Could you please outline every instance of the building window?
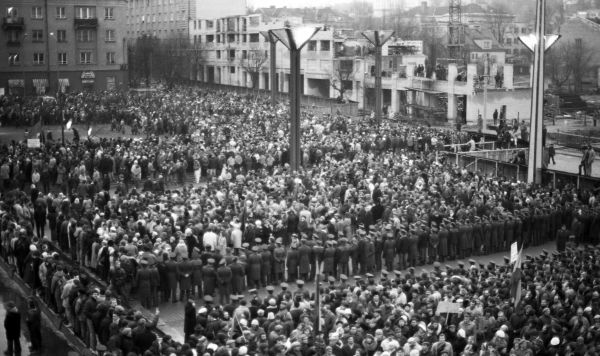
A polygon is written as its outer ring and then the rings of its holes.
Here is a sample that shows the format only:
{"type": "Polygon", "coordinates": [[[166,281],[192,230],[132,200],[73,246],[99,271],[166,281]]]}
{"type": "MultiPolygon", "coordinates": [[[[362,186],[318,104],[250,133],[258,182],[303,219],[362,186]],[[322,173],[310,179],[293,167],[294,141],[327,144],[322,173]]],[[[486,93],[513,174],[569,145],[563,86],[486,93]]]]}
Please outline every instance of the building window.
{"type": "Polygon", "coordinates": [[[18,9],[15,7],[11,7],[7,8],[6,16],[8,17],[14,17],[12,18],[18,17],[18,9]]]}
{"type": "Polygon", "coordinates": [[[206,28],[208,29],[212,29],[214,26],[214,22],[210,20],[206,20],[206,28]]]}
{"type": "Polygon", "coordinates": [[[67,53],[65,52],[59,52],[57,58],[57,60],[59,65],[66,65],[68,64],[67,59],[67,53]]]}
{"type": "Polygon", "coordinates": [[[88,29],[84,29],[86,30],[78,30],[77,33],[77,41],[80,42],[92,42],[94,39],[94,30],[88,29]]]}
{"type": "Polygon", "coordinates": [[[56,7],[56,18],[59,19],[66,19],[66,8],[64,7],[56,7]]]}
{"type": "Polygon", "coordinates": [[[307,50],[310,51],[316,51],[317,49],[317,41],[316,41],[313,40],[308,42],[308,46],[307,50]]]}
{"type": "Polygon", "coordinates": [[[510,38],[506,38],[506,44],[508,45],[512,45],[512,39],[510,38]]]}
{"type": "Polygon", "coordinates": [[[221,52],[222,51],[218,50],[217,49],[216,54],[217,59],[221,59],[221,52]]]}
{"type": "Polygon", "coordinates": [[[321,51],[330,51],[330,41],[320,41],[321,47],[321,51]]]}
{"type": "Polygon", "coordinates": [[[580,38],[576,38],[575,41],[575,45],[577,49],[578,49],[582,48],[583,44],[582,46],[582,39],[580,38]]]}
{"type": "Polygon", "coordinates": [[[40,65],[44,64],[44,53],[34,53],[33,56],[33,64],[36,65],[40,65]]]}
{"type": "Polygon", "coordinates": [[[9,53],[8,58],[8,62],[9,66],[16,66],[20,65],[20,57],[18,53],[9,53]]]}
{"type": "Polygon", "coordinates": [[[32,41],[35,42],[43,42],[43,30],[32,30],[32,41]]]}
{"type": "Polygon", "coordinates": [[[229,50],[229,58],[230,60],[234,60],[235,58],[235,50],[229,50]]]}
{"type": "Polygon", "coordinates": [[[254,43],[256,43],[260,41],[260,38],[258,33],[253,33],[249,35],[249,42],[254,43]]]}
{"type": "Polygon", "coordinates": [[[91,19],[96,17],[95,14],[95,7],[76,7],[75,10],[75,17],[78,19],[91,19]]]}
{"type": "Polygon", "coordinates": [[[80,54],[80,61],[79,59],[80,64],[92,64],[92,52],[90,51],[81,51],[80,54]]]}
{"type": "Polygon", "coordinates": [[[32,7],[32,16],[30,16],[34,19],[43,19],[43,10],[41,6],[36,6],[32,7]]]}
{"type": "Polygon", "coordinates": [[[111,29],[107,30],[106,31],[106,36],[105,38],[106,42],[114,42],[115,40],[115,31],[111,29]]]}
{"type": "Polygon", "coordinates": [[[57,30],[57,42],[66,42],[66,30],[57,30]]]}
{"type": "Polygon", "coordinates": [[[212,43],[213,41],[214,43],[214,35],[206,35],[206,42],[212,43]]]}
{"type": "Polygon", "coordinates": [[[247,50],[242,50],[242,59],[247,59],[247,50]]]}
{"type": "Polygon", "coordinates": [[[230,67],[230,72],[231,74],[235,74],[236,70],[237,69],[233,66],[230,67]]]}
{"type": "Polygon", "coordinates": [[[110,7],[108,7],[104,9],[104,19],[109,20],[115,19],[114,18],[114,8],[110,7]]]}
{"type": "Polygon", "coordinates": [[[107,52],[106,55],[106,61],[108,65],[111,65],[116,63],[115,58],[115,52],[107,52]]]}

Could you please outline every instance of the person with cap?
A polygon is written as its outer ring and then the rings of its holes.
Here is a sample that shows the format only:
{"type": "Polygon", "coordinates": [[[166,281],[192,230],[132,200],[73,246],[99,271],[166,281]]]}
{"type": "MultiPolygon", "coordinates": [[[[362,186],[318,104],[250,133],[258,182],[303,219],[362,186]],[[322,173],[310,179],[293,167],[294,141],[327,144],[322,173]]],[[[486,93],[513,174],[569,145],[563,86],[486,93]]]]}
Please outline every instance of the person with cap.
{"type": "Polygon", "coordinates": [[[395,266],[396,246],[397,242],[393,235],[394,235],[390,225],[386,227],[385,239],[383,243],[383,257],[384,255],[386,269],[389,271],[393,271],[395,266]]]}
{"type": "Polygon", "coordinates": [[[212,258],[208,258],[206,264],[202,268],[203,283],[204,295],[207,296],[213,296],[215,291],[216,283],[216,271],[214,267],[215,260],[212,258]]]}
{"type": "Polygon", "coordinates": [[[273,262],[273,258],[271,246],[263,245],[261,250],[263,250],[259,252],[261,260],[261,268],[260,272],[262,284],[264,286],[268,285],[272,280],[273,262]]]}
{"type": "Polygon", "coordinates": [[[298,277],[298,270],[299,254],[297,246],[293,243],[288,251],[286,260],[287,268],[287,281],[290,282],[295,281],[298,277]]]}
{"type": "Polygon", "coordinates": [[[192,258],[190,262],[192,271],[191,296],[194,297],[200,298],[203,294],[202,282],[203,278],[202,273],[203,268],[203,264],[199,254],[196,248],[192,253],[192,258]]]}
{"type": "Polygon", "coordinates": [[[561,227],[556,233],[556,247],[558,252],[564,252],[566,247],[566,244],[571,234],[572,233],[568,230],[567,229],[566,224],[562,223],[561,227]]]}
{"type": "Polygon", "coordinates": [[[182,260],[178,265],[178,270],[179,276],[178,274],[180,292],[180,296],[179,300],[183,301],[191,294],[192,286],[192,280],[193,266],[191,262],[186,254],[181,256],[182,260]]]}
{"type": "Polygon", "coordinates": [[[245,283],[246,277],[245,268],[239,261],[238,257],[234,257],[233,262],[228,266],[231,270],[232,274],[231,287],[232,293],[238,295],[242,293],[245,289],[245,283]]]}
{"type": "Polygon", "coordinates": [[[137,273],[135,281],[135,284],[137,288],[138,297],[142,306],[146,308],[150,308],[152,303],[151,298],[151,278],[152,280],[151,272],[148,267],[148,260],[141,260],[140,263],[141,269],[137,273]]]}
{"type": "Polygon", "coordinates": [[[284,280],[285,273],[286,251],[282,246],[282,239],[277,237],[276,242],[276,246],[273,251],[273,258],[274,268],[273,283],[279,283],[284,280]]]}
{"type": "Polygon", "coordinates": [[[323,265],[322,272],[325,277],[332,276],[334,273],[334,269],[335,255],[336,251],[334,247],[334,240],[331,239],[327,241],[327,246],[323,253],[323,265]]]}
{"type": "Polygon", "coordinates": [[[261,288],[262,268],[262,259],[257,246],[253,246],[251,254],[248,257],[248,271],[247,275],[248,283],[248,287],[253,288],[261,288]]]}
{"type": "Polygon", "coordinates": [[[229,303],[230,301],[232,274],[231,268],[227,265],[224,259],[222,259],[216,273],[219,292],[219,300],[221,304],[229,303]]]}
{"type": "Polygon", "coordinates": [[[323,258],[324,248],[319,240],[317,240],[311,249],[311,263],[310,280],[314,280],[317,274],[320,274],[322,269],[322,264],[323,258]]]}
{"type": "Polygon", "coordinates": [[[311,247],[307,244],[306,240],[301,240],[301,244],[298,248],[298,265],[299,275],[301,279],[308,280],[311,268],[311,257],[312,251],[311,247]]]}
{"type": "Polygon", "coordinates": [[[177,291],[179,276],[179,265],[176,261],[176,255],[173,251],[169,255],[169,260],[165,262],[165,271],[167,280],[168,292],[167,296],[166,296],[165,300],[171,300],[171,302],[175,303],[177,299],[177,291]]]}

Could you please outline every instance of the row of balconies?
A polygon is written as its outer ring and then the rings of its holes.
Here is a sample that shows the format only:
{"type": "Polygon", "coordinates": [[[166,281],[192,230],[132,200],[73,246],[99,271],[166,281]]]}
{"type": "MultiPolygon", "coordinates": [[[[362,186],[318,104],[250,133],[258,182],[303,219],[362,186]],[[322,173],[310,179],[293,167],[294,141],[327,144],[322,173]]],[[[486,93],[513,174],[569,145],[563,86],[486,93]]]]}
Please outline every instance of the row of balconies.
{"type": "MultiPolygon", "coordinates": [[[[25,26],[24,17],[15,17],[9,16],[3,18],[2,26],[3,30],[13,30],[20,31],[24,30],[25,26]]],[[[76,18],[74,20],[74,27],[77,29],[93,28],[97,28],[98,24],[98,18],[88,18],[84,19],[76,18]]]]}

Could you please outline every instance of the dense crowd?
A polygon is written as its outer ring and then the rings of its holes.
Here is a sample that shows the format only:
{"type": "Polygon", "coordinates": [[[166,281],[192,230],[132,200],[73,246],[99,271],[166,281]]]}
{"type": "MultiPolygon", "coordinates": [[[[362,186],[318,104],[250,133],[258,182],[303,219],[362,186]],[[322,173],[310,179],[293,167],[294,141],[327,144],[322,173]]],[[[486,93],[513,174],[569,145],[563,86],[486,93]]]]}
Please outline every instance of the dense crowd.
{"type": "MultiPolygon", "coordinates": [[[[291,172],[287,163],[287,108],[281,104],[273,108],[265,99],[228,93],[179,88],[168,91],[122,95],[117,104],[146,133],[145,137],[86,140],[65,144],[48,140],[40,149],[28,149],[23,142],[6,143],[0,148],[1,226],[2,255],[16,265],[19,274],[56,310],[64,313],[70,326],[94,350],[99,343],[112,355],[374,355],[463,355],[595,354],[598,325],[597,249],[569,250],[567,244],[598,244],[599,210],[594,193],[571,187],[536,187],[501,177],[487,177],[444,160],[444,146],[475,142],[462,132],[384,122],[381,127],[339,116],[303,114],[303,164],[299,172],[291,172]],[[507,265],[480,265],[473,260],[457,269],[440,266],[442,261],[508,251],[513,241],[524,247],[535,246],[556,239],[557,253],[528,259],[524,268],[524,297],[515,308],[509,295],[512,269],[507,265]],[[156,323],[125,307],[133,291],[146,309],[164,302],[186,301],[183,346],[167,337],[158,342],[150,327],[156,323]],[[314,295],[302,287],[318,274],[325,276],[318,324],[314,295]],[[78,273],[79,267],[95,270],[109,285],[100,289],[78,273]],[[440,301],[458,302],[462,308],[446,315],[435,314],[440,301]],[[77,266],[63,263],[53,251],[53,244],[69,254],[77,266]],[[436,261],[433,273],[416,273],[415,267],[436,261]],[[199,311],[193,302],[203,300],[199,311]]],[[[110,107],[108,94],[73,96],[46,104],[54,110],[64,102],[91,107],[110,107]]],[[[105,122],[126,124],[116,111],[105,122]]],[[[75,122],[95,123],[94,119],[81,114],[75,122]]],[[[3,114],[16,101],[4,99],[3,114]]]]}

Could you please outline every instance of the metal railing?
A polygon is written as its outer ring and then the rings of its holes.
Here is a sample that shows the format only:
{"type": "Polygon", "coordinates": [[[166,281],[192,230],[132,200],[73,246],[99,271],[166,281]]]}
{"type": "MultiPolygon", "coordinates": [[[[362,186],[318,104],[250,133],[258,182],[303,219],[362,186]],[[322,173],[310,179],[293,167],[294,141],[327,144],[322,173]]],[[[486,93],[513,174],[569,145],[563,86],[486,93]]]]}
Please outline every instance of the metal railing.
{"type": "Polygon", "coordinates": [[[574,134],[562,132],[547,132],[547,139],[548,143],[553,143],[556,145],[558,145],[571,148],[580,149],[586,145],[591,144],[596,150],[600,149],[600,137],[592,136],[592,130],[588,130],[587,135],[574,134]]]}
{"type": "MultiPolygon", "coordinates": [[[[523,181],[527,181],[528,165],[515,164],[501,160],[477,156],[477,154],[484,151],[472,151],[470,152],[443,152],[444,156],[459,167],[464,168],[471,172],[475,172],[482,175],[490,177],[503,177],[510,180],[523,181]]],[[[596,177],[584,176],[573,173],[548,169],[542,170],[542,185],[546,186],[550,185],[555,189],[562,189],[569,185],[582,190],[592,190],[600,188],[600,178],[596,177]]],[[[505,152],[510,150],[501,150],[505,152]]]]}

